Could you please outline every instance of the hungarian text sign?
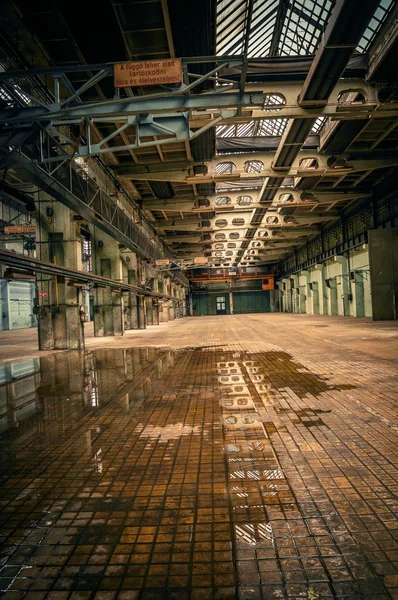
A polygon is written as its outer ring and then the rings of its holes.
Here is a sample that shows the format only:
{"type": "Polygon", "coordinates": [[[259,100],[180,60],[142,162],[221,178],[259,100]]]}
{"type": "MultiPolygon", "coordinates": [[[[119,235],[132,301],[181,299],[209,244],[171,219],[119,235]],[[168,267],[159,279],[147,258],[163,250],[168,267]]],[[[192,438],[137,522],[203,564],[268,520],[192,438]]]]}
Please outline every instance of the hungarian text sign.
{"type": "Polygon", "coordinates": [[[35,225],[25,224],[26,225],[21,225],[5,226],[4,229],[4,233],[6,234],[31,233],[35,234],[35,225]]]}
{"type": "Polygon", "coordinates": [[[156,61],[146,61],[122,63],[118,63],[114,65],[114,84],[116,88],[156,85],[173,84],[182,82],[182,68],[180,59],[165,59],[156,61]]]}
{"type": "Polygon", "coordinates": [[[156,265],[157,266],[169,266],[170,262],[168,259],[158,259],[155,261],[156,265]]]}

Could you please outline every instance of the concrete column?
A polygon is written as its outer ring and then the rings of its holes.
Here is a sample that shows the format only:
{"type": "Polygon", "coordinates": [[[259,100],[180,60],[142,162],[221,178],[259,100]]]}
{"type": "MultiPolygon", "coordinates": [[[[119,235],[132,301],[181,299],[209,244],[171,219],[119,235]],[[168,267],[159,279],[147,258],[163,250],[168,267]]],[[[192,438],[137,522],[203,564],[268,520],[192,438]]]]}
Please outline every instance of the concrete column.
{"type": "Polygon", "coordinates": [[[323,315],[327,315],[327,296],[325,292],[325,271],[323,263],[322,264],[318,264],[314,266],[313,280],[318,283],[319,302],[319,314],[323,315]]]}
{"type": "Polygon", "coordinates": [[[279,312],[280,310],[279,295],[279,290],[277,289],[273,289],[275,290],[270,290],[270,312],[279,312]]]}
{"type": "Polygon", "coordinates": [[[153,301],[151,297],[145,299],[146,306],[147,324],[148,325],[153,325],[154,323],[153,301]]]}
{"type": "MultiPolygon", "coordinates": [[[[38,299],[38,333],[40,349],[79,349],[84,347],[84,334],[83,323],[80,317],[80,307],[83,303],[81,286],[76,286],[73,281],[69,281],[64,277],[38,275],[37,281],[38,299]]],[[[47,195],[42,193],[40,197],[36,220],[37,228],[37,258],[48,262],[78,270],[82,270],[82,262],[80,224],[73,218],[75,214],[65,206],[55,201],[47,195]]]]}
{"type": "MultiPolygon", "coordinates": [[[[188,312],[189,316],[193,316],[194,313],[193,308],[193,296],[191,292],[189,292],[189,308],[188,312]]],[[[230,301],[231,303],[231,298],[230,301]]]]}
{"type": "Polygon", "coordinates": [[[159,312],[159,303],[157,299],[154,299],[153,304],[153,324],[155,325],[159,325],[160,321],[159,312]]]}
{"type": "Polygon", "coordinates": [[[282,279],[282,287],[280,288],[282,293],[282,311],[285,312],[292,312],[292,307],[291,286],[291,282],[290,278],[286,278],[282,279]]]}
{"type": "Polygon", "coordinates": [[[139,329],[138,324],[138,296],[135,294],[130,294],[129,292],[128,309],[129,321],[129,325],[128,329],[139,329]]]}
{"type": "Polygon", "coordinates": [[[168,309],[168,302],[162,299],[159,303],[159,322],[162,323],[168,322],[169,318],[168,309]]]}
{"type": "Polygon", "coordinates": [[[138,328],[141,329],[146,329],[146,323],[145,304],[145,300],[144,296],[138,296],[138,328]]]}
{"type": "MultiPolygon", "coordinates": [[[[122,295],[123,297],[124,330],[138,329],[138,316],[137,295],[128,291],[122,295]]],[[[137,286],[137,264],[136,255],[131,251],[124,249],[121,253],[121,261],[123,282],[132,285],[137,286]]]]}
{"type": "Polygon", "coordinates": [[[230,313],[231,315],[234,314],[233,294],[232,292],[233,291],[229,291],[229,301],[230,313]]]}
{"type": "Polygon", "coordinates": [[[175,308],[174,303],[175,302],[171,301],[169,303],[169,320],[171,321],[175,319],[175,308]]]}
{"type": "MultiPolygon", "coordinates": [[[[123,296],[122,292],[116,290],[109,287],[97,287],[94,299],[94,335],[99,337],[106,336],[110,336],[123,335],[124,331],[123,296]]],[[[123,281],[122,272],[122,266],[119,246],[117,241],[112,238],[101,231],[97,230],[93,246],[93,264],[96,273],[104,277],[110,278],[119,281],[123,281]]]]}

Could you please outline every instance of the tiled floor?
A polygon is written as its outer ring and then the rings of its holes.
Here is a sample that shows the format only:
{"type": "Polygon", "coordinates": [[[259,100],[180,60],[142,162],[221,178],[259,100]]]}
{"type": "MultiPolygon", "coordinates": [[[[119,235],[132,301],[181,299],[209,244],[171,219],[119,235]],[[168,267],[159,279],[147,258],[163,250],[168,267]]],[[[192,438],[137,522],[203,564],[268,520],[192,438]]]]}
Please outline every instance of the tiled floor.
{"type": "Polygon", "coordinates": [[[2,486],[0,492],[1,543],[0,592],[10,599],[192,599],[385,599],[398,598],[398,489],[396,400],[397,396],[398,354],[393,352],[396,330],[382,325],[369,327],[361,346],[360,339],[367,324],[322,318],[311,322],[306,329],[300,316],[252,315],[181,320],[146,332],[146,348],[126,347],[126,341],[101,340],[105,348],[78,353],[63,352],[0,366],[0,439],[2,486]]]}

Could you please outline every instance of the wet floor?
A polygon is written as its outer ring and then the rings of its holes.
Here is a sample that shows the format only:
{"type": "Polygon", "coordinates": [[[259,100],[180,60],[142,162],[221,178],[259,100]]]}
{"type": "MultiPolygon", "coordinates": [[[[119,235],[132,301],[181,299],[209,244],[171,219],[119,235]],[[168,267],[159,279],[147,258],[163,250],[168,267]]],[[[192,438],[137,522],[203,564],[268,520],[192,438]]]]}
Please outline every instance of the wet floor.
{"type": "Polygon", "coordinates": [[[250,352],[236,344],[233,350],[220,346],[174,350],[153,347],[60,353],[42,358],[0,365],[1,536],[0,591],[10,598],[43,599],[195,599],[344,598],[379,599],[397,598],[398,575],[396,473],[393,451],[394,430],[378,434],[379,416],[353,399],[357,387],[344,379],[337,385],[314,373],[284,351],[250,352]]]}

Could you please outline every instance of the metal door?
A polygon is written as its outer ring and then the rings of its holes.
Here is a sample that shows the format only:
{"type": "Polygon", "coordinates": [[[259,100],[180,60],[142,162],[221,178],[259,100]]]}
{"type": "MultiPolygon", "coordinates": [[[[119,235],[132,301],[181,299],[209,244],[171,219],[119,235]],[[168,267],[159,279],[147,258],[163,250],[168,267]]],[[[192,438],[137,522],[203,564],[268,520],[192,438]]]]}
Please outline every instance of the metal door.
{"type": "Polygon", "coordinates": [[[300,311],[300,292],[299,288],[294,288],[292,289],[293,301],[293,312],[295,313],[299,313],[300,311]]]}
{"type": "Polygon", "coordinates": [[[329,291],[330,295],[330,308],[331,312],[329,313],[332,315],[338,315],[338,298],[337,291],[336,280],[331,280],[330,283],[329,291]]]}
{"type": "Polygon", "coordinates": [[[19,281],[10,281],[8,285],[9,303],[9,329],[27,328],[35,325],[35,317],[33,313],[34,295],[35,293],[33,284],[28,282],[19,281]]]}
{"type": "Polygon", "coordinates": [[[227,313],[226,306],[226,297],[224,296],[217,296],[216,299],[216,314],[219,315],[225,314],[227,313]]]}
{"type": "Polygon", "coordinates": [[[313,281],[312,286],[312,290],[313,310],[313,314],[319,314],[319,294],[318,283],[313,281]]]}
{"type": "Polygon", "coordinates": [[[299,312],[305,314],[306,312],[306,287],[305,285],[299,287],[299,312]]]}
{"type": "Polygon", "coordinates": [[[233,296],[234,314],[261,313],[270,312],[270,302],[269,291],[250,291],[246,292],[234,292],[233,296]]]}
{"type": "Polygon", "coordinates": [[[362,281],[355,281],[355,296],[356,312],[356,316],[359,317],[363,317],[365,313],[364,312],[364,286],[362,281]]]}

